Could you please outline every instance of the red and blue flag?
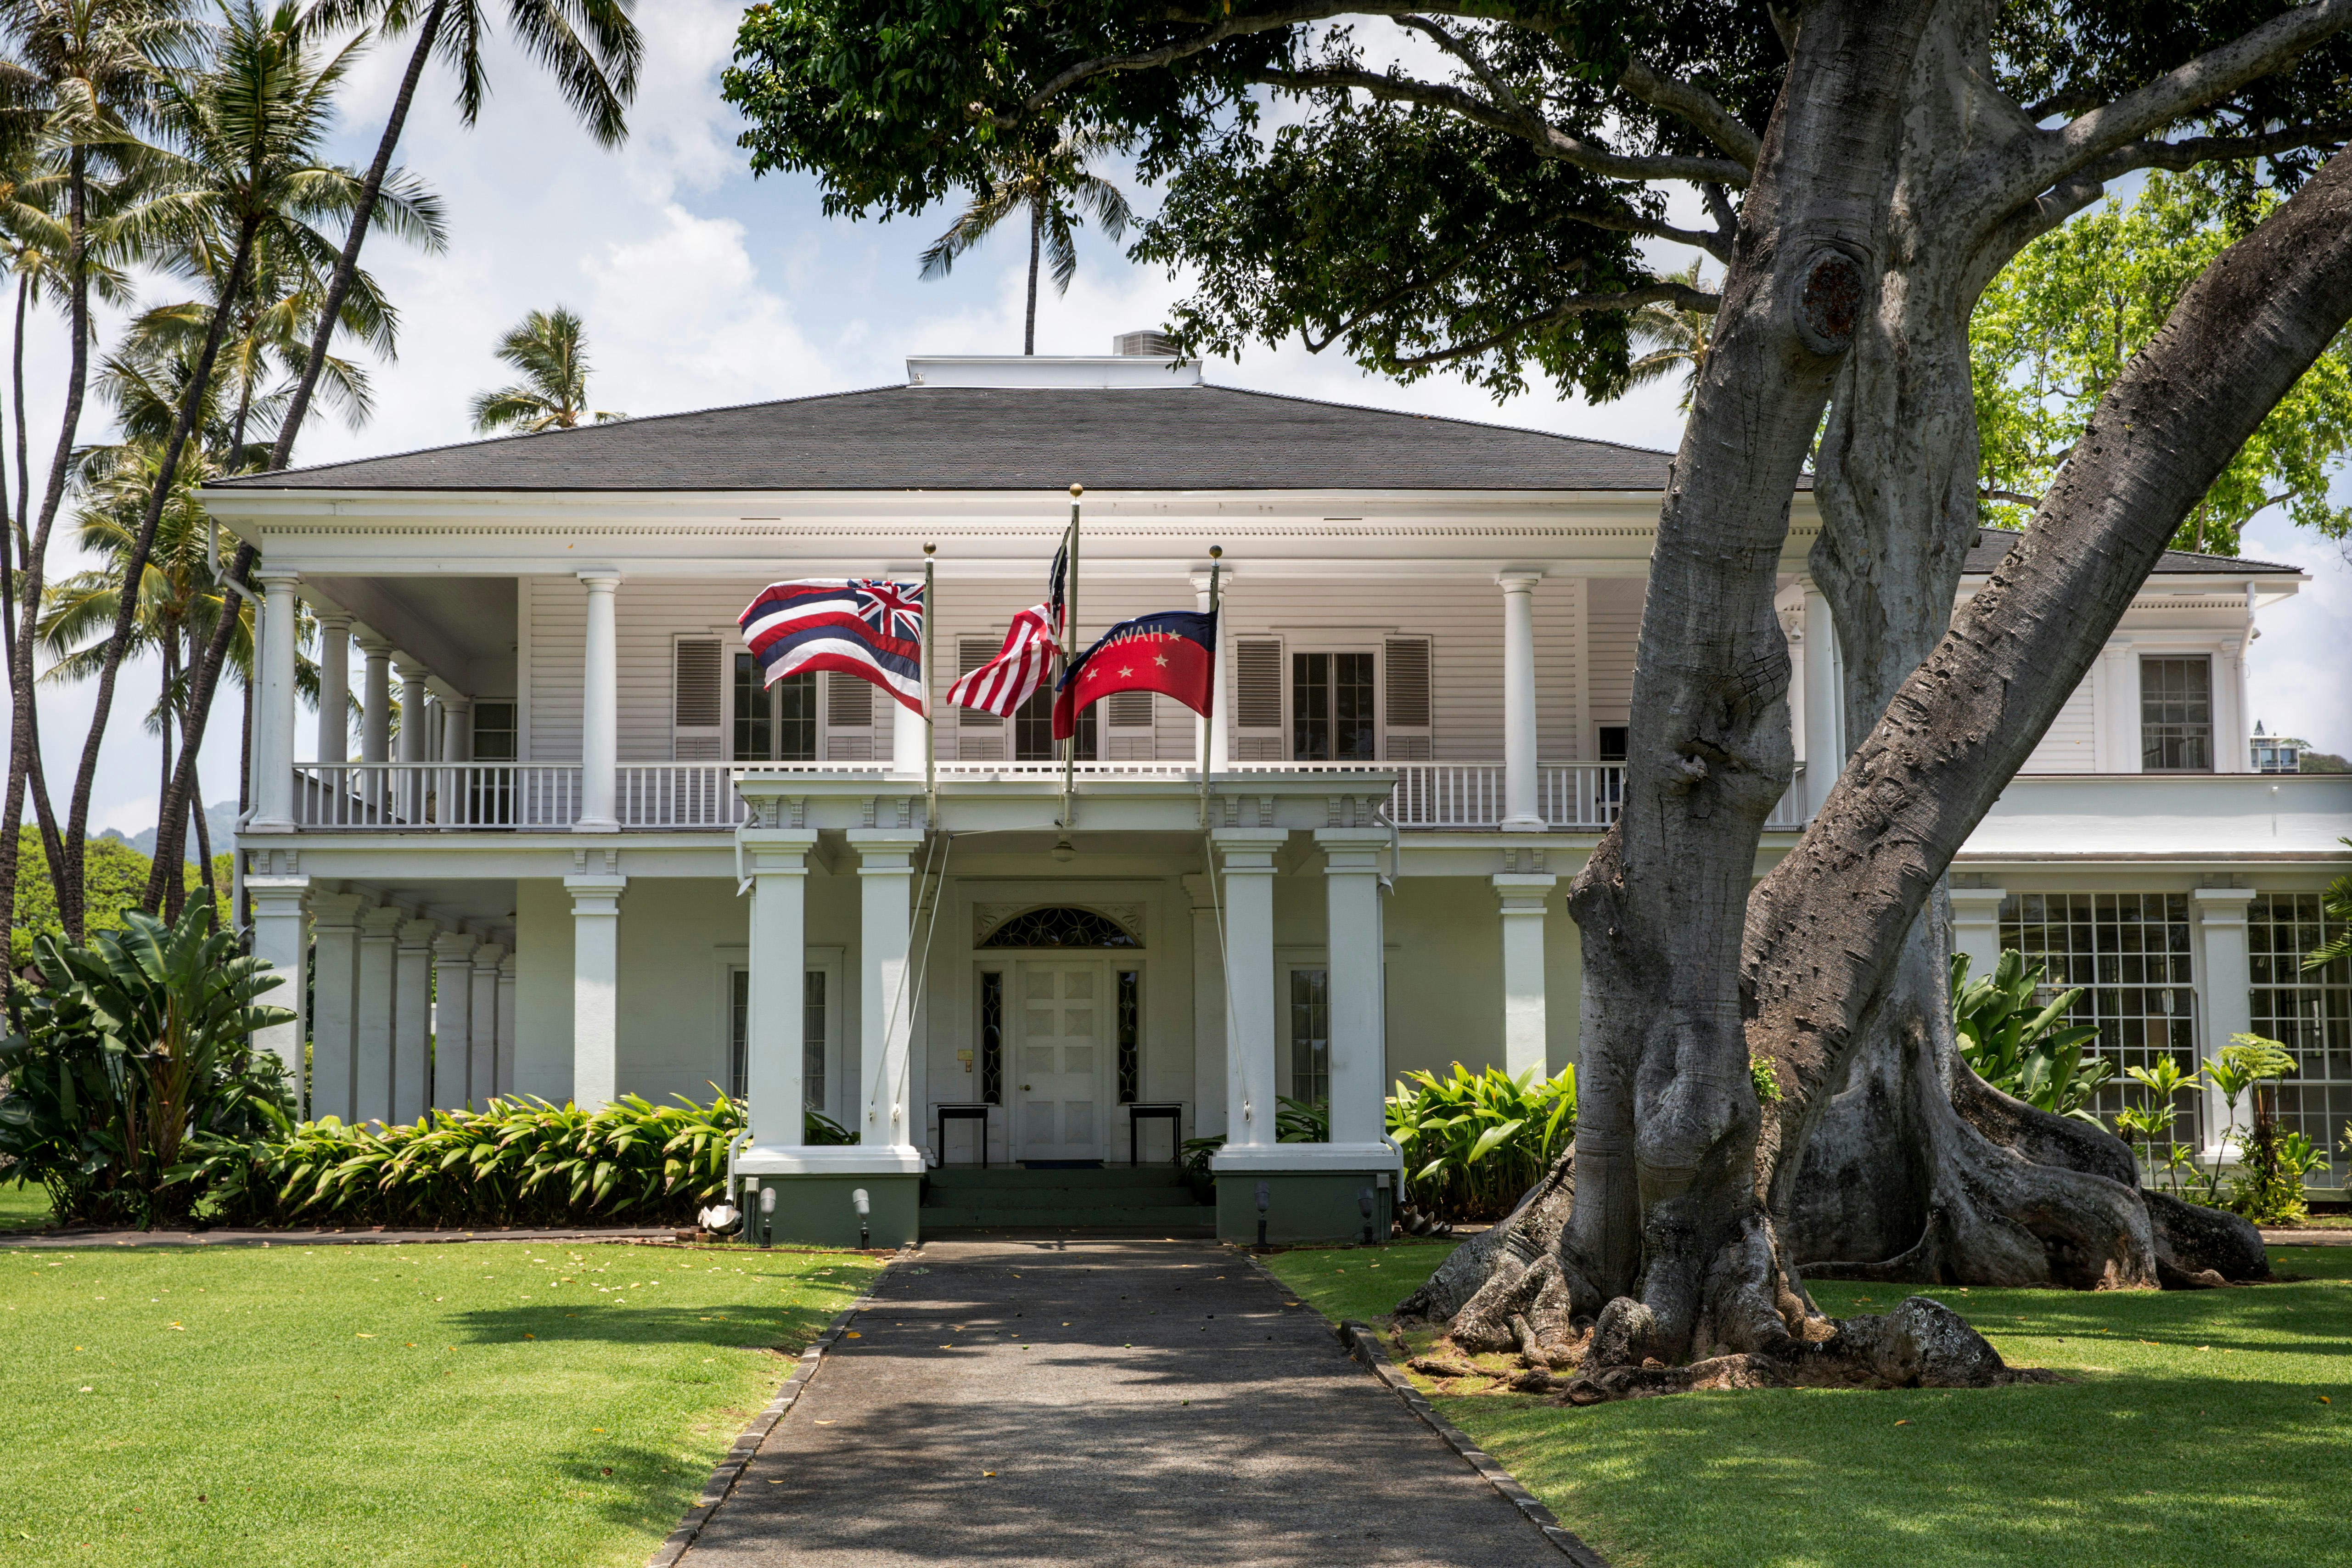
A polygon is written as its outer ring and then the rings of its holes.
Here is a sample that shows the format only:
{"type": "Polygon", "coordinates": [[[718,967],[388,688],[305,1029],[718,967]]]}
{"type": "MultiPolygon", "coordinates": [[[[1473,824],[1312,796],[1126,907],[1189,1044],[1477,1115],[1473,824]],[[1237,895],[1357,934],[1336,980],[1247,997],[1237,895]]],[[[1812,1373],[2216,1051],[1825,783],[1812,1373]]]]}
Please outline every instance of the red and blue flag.
{"type": "Polygon", "coordinates": [[[1217,612],[1175,611],[1139,616],[1112,626],[1095,644],[1071,661],[1057,683],[1054,714],[1054,737],[1065,740],[1076,733],[1077,712],[1106,697],[1127,691],[1150,691],[1168,695],[1204,717],[1213,717],[1214,655],[1217,638],[1217,612]]]}

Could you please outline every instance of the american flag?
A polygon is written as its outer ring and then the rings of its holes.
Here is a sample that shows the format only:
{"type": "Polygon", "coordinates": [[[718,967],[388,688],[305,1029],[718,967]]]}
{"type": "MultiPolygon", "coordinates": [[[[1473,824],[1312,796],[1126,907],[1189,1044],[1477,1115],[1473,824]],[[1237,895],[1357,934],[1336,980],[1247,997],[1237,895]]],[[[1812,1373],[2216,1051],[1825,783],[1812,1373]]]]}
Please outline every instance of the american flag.
{"type": "Polygon", "coordinates": [[[947,693],[949,703],[1010,717],[1041,687],[1055,657],[1064,618],[1066,546],[1055,556],[1047,602],[1022,612],[1014,617],[1002,649],[992,660],[954,681],[947,693]]]}
{"type": "Polygon", "coordinates": [[[746,643],[761,663],[766,686],[801,671],[833,670],[872,681],[918,714],[925,712],[921,671],[921,636],[924,612],[924,584],[884,580],[802,580],[771,584],[738,617],[746,643]]]}

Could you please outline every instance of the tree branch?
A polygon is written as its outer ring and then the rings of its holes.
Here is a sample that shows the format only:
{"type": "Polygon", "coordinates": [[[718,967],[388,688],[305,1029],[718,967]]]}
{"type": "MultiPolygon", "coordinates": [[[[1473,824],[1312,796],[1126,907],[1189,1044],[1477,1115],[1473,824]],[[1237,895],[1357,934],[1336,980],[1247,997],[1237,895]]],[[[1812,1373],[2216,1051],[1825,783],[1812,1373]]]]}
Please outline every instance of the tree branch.
{"type": "Polygon", "coordinates": [[[1985,486],[1979,489],[1979,500],[1984,500],[2017,504],[2032,507],[2038,507],[2042,498],[2004,489],[1985,486]]]}
{"type": "Polygon", "coordinates": [[[1612,293],[1571,295],[1545,311],[1530,316],[1479,339],[1421,354],[1399,357],[1394,363],[1399,368],[1425,368],[1475,356],[1574,315],[1596,311],[1631,310],[1653,302],[1669,302],[1686,309],[1713,314],[1720,303],[1720,295],[1698,290],[1678,282],[1664,281],[1612,293]]]}
{"type": "Polygon", "coordinates": [[[1638,58],[1632,60],[1617,84],[1633,97],[1690,122],[1744,167],[1752,171],[1760,156],[1760,138],[1706,91],[1694,84],[1676,79],[1659,76],[1638,58]]]}

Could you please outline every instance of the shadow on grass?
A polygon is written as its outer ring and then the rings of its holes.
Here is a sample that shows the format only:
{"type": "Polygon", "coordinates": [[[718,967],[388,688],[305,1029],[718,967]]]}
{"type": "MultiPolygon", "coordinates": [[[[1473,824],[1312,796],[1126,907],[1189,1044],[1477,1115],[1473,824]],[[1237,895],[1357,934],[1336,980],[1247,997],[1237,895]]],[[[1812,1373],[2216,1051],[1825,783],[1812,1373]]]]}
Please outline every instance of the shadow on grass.
{"type": "Polygon", "coordinates": [[[575,1312],[558,1308],[524,1307],[477,1310],[457,1313],[449,1321],[477,1343],[517,1342],[527,1339],[545,1342],[590,1342],[608,1344],[752,1346],[756,1348],[787,1348],[796,1355],[853,1297],[845,1292],[835,1301],[766,1308],[738,1305],[713,1311],[635,1305],[582,1307],[575,1312]]]}

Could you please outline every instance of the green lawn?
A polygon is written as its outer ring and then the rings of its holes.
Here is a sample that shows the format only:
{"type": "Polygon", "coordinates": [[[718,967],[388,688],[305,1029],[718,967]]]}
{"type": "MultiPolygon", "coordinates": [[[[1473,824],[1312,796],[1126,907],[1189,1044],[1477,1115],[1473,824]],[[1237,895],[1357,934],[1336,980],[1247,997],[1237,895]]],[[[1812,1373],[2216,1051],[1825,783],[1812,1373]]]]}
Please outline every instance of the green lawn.
{"type": "MultiPolygon", "coordinates": [[[[1881,1568],[1898,1562],[1946,1568],[2304,1568],[2352,1554],[2341,1499],[2352,1468],[2352,1248],[2274,1248],[2273,1268],[2307,1281],[2208,1292],[2105,1294],[1958,1289],[1930,1292],[1968,1315],[2012,1363],[2056,1368],[2078,1382],[1990,1391],[1780,1391],[1692,1394],[1572,1409],[1515,1395],[1436,1398],[1438,1407],[1622,1568],[1881,1568]]],[[[1292,1252],[1271,1260],[1284,1281],[1328,1314],[1376,1321],[1446,1251],[1443,1244],[1417,1243],[1369,1251],[1292,1252]]],[[[1823,1282],[1814,1293],[1833,1315],[1878,1310],[1901,1298],[1901,1288],[1823,1282]]]]}
{"type": "Polygon", "coordinates": [[[45,1189],[36,1184],[0,1182],[0,1234],[42,1229],[49,1223],[50,1208],[45,1189]]]}
{"type": "Polygon", "coordinates": [[[675,1523],[744,1422],[772,1396],[798,1352],[873,1274],[875,1265],[855,1255],[592,1245],[468,1244],[320,1247],[295,1243],[266,1248],[49,1250],[0,1247],[0,1408],[8,1414],[7,1485],[0,1489],[0,1563],[299,1568],[337,1563],[483,1568],[637,1568],[675,1523]]]}

